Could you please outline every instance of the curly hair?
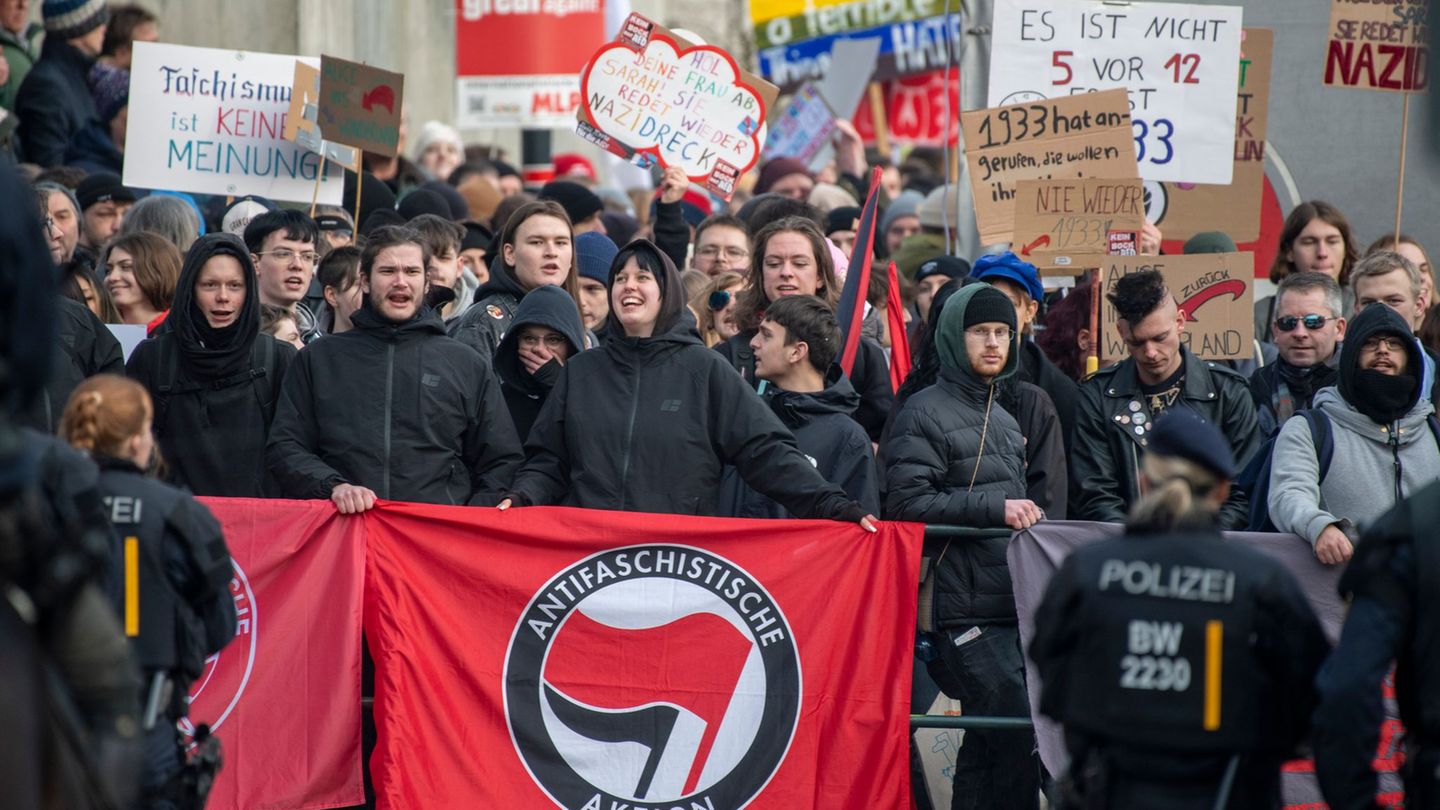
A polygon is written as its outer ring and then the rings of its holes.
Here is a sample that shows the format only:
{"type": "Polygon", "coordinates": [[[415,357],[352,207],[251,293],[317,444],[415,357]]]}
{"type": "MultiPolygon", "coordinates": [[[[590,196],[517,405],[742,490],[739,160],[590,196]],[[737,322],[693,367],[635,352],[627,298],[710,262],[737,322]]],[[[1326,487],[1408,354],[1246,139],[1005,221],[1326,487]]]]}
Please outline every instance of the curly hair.
{"type": "Polygon", "coordinates": [[[1111,291],[1106,294],[1106,298],[1117,311],[1117,317],[1134,325],[1162,306],[1165,300],[1173,298],[1160,271],[1150,269],[1124,275],[1115,282],[1111,291]]]}

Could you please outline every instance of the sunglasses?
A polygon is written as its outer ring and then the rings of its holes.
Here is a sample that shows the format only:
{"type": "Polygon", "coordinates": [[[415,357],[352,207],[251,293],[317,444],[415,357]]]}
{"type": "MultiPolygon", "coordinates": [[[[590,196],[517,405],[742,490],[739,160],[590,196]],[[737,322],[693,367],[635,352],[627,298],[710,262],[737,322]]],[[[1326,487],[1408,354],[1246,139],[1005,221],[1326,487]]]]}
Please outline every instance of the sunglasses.
{"type": "Polygon", "coordinates": [[[724,309],[730,303],[732,296],[732,292],[725,290],[719,290],[711,293],[708,299],[708,306],[711,311],[717,312],[724,309]]]}
{"type": "Polygon", "coordinates": [[[1276,318],[1275,325],[1281,332],[1291,332],[1300,324],[1304,325],[1307,330],[1317,330],[1323,327],[1329,321],[1338,320],[1338,318],[1329,318],[1316,314],[1308,314],[1302,317],[1290,316],[1276,318]]]}

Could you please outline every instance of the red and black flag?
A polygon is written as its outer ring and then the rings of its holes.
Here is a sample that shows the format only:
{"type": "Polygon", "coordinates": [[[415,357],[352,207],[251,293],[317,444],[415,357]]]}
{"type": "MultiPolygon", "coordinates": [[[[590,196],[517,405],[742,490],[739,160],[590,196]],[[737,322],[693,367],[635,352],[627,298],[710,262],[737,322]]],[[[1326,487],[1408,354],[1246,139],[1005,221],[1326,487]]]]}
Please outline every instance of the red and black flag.
{"type": "Polygon", "coordinates": [[[851,375],[861,336],[861,329],[873,260],[873,248],[878,210],[878,197],[881,184],[882,168],[873,167],[868,194],[862,210],[851,255],[851,261],[837,310],[837,320],[842,336],[842,347],[838,360],[845,374],[851,375]]]}

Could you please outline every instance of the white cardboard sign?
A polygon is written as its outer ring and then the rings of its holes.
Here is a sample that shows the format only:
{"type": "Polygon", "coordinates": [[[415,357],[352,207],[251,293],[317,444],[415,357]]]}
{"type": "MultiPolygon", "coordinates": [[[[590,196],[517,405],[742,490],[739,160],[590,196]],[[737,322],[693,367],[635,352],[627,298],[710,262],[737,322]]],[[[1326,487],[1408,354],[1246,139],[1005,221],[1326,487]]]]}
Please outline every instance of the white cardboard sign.
{"type": "Polygon", "coordinates": [[[1140,175],[1148,181],[1225,184],[1232,181],[1235,122],[1235,92],[1238,82],[1242,20],[1242,7],[1149,2],[1107,3],[1100,0],[996,0],[988,101],[989,107],[1115,88],[1128,88],[1140,175]]]}
{"type": "MultiPolygon", "coordinates": [[[[132,64],[123,182],[128,186],[218,195],[258,195],[277,201],[309,202],[315,195],[320,156],[282,138],[298,57],[137,41],[132,64]]],[[[319,185],[318,202],[328,204],[341,203],[344,169],[329,163],[319,185]]],[[[315,65],[319,60],[302,60],[315,65]]]]}

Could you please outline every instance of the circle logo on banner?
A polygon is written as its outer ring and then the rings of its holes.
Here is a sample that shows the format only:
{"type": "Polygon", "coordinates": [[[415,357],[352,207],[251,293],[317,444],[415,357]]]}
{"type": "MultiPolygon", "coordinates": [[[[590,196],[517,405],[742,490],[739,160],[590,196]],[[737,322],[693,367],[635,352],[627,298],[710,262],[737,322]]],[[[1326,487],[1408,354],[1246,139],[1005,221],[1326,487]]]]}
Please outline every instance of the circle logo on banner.
{"type": "Polygon", "coordinates": [[[1143,186],[1143,196],[1147,220],[1157,225],[1162,224],[1168,209],[1168,193],[1163,183],[1152,181],[1144,181],[1143,186]]]}
{"type": "Polygon", "coordinates": [[[244,571],[232,557],[233,575],[229,584],[229,591],[236,610],[236,635],[234,640],[218,653],[206,659],[202,673],[192,686],[190,694],[191,706],[189,717],[181,720],[181,730],[188,740],[194,733],[193,720],[209,723],[212,731],[217,731],[237,706],[251,677],[255,663],[258,636],[256,603],[253,590],[244,571]]]}
{"type": "Polygon", "coordinates": [[[729,560],[690,545],[646,544],[599,552],[554,575],[531,599],[512,633],[505,666],[505,711],[512,742],[535,782],[559,806],[576,810],[632,806],[743,808],[764,789],[786,756],[798,726],[802,676],[796,642],[782,610],[758,579],[729,560]]]}

